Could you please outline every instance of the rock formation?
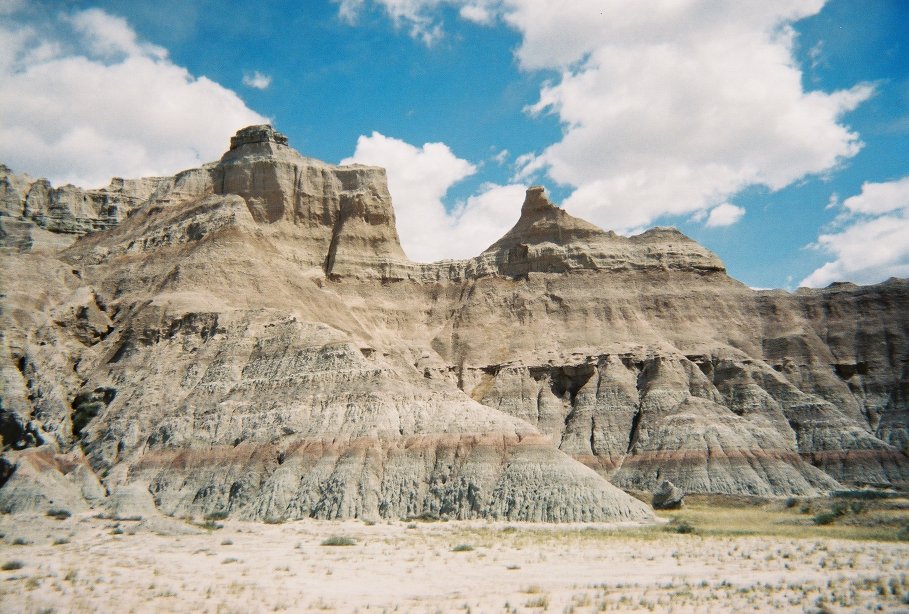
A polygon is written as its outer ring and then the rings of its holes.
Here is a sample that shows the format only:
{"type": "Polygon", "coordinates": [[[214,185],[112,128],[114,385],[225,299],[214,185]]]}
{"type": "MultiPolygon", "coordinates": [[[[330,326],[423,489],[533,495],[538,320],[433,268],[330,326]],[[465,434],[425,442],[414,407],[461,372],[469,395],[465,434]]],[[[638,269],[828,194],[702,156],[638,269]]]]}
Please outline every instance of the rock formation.
{"type": "Polygon", "coordinates": [[[680,509],[684,503],[684,493],[669,481],[665,480],[654,492],[652,496],[652,507],[657,510],[665,510],[680,509]]]}
{"type": "Polygon", "coordinates": [[[113,498],[146,491],[165,514],[226,513],[246,518],[439,516],[559,521],[648,518],[649,509],[614,486],[651,492],[667,479],[686,491],[774,496],[809,495],[851,484],[905,486],[908,477],[909,283],[901,279],[870,287],[837,285],[821,290],[755,292],[728,277],[718,257],[674,229],[658,228],[630,238],[605,232],[551,205],[541,188],[530,188],[515,227],[481,254],[469,260],[422,264],[410,262],[401,249],[383,169],[332,165],[301,156],[267,125],[241,129],[220,161],[172,177],[116,182],[104,190],[57,189],[7,171],[2,182],[3,318],[0,505],[11,510],[79,492],[86,504],[95,504],[94,475],[113,498]],[[45,494],[23,490],[23,477],[41,470],[45,494]],[[66,247],[51,238],[96,229],[66,247]]]}

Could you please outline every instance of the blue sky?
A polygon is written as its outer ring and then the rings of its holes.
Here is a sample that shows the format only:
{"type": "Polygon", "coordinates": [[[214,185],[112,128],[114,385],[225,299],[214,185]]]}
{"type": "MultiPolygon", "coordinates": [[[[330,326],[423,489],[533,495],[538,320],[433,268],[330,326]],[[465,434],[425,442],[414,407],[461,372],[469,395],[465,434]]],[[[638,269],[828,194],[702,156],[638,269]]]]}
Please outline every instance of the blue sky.
{"type": "Polygon", "coordinates": [[[0,1],[0,160],[19,172],[87,186],[104,185],[111,176],[169,174],[219,157],[236,128],[263,120],[274,124],[302,154],[332,162],[362,161],[387,167],[403,245],[410,256],[422,260],[475,255],[515,223],[525,186],[539,182],[569,211],[608,229],[630,234],[658,224],[675,226],[718,253],[733,276],[754,287],[823,286],[839,279],[871,284],[909,271],[909,4],[900,0],[783,0],[725,5],[705,0],[573,0],[349,0],[293,2],[75,2],[0,1]]]}

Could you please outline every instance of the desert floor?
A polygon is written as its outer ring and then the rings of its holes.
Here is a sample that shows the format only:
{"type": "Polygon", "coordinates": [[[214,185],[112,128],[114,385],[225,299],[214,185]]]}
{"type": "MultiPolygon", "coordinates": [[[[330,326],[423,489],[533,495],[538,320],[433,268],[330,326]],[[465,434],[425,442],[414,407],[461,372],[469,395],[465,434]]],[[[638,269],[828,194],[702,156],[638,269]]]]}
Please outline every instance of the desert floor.
{"type": "MultiPolygon", "coordinates": [[[[909,542],[841,538],[835,528],[798,526],[794,512],[773,512],[793,521],[776,535],[749,535],[740,529],[679,532],[680,516],[670,524],[632,527],[477,522],[301,521],[267,524],[228,520],[207,522],[158,518],[151,520],[105,519],[90,511],[57,519],[43,514],[0,516],[0,609],[4,612],[293,612],[322,611],[391,612],[544,612],[653,611],[691,612],[768,611],[909,611],[909,542]]],[[[710,505],[685,511],[687,520],[711,513],[710,505]]],[[[782,523],[765,513],[760,522],[782,523]]]]}

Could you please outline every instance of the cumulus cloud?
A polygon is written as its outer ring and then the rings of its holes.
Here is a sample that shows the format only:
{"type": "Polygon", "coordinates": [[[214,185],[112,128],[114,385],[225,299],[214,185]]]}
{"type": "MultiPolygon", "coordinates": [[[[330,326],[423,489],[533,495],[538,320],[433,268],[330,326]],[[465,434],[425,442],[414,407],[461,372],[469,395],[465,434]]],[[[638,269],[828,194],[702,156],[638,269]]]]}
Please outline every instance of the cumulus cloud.
{"type": "Polygon", "coordinates": [[[484,25],[492,23],[494,19],[494,13],[487,7],[480,4],[466,4],[460,8],[459,13],[460,17],[468,21],[484,25]]]}
{"type": "Polygon", "coordinates": [[[525,34],[517,56],[524,67],[560,69],[560,80],[543,88],[539,101],[529,111],[555,113],[564,125],[564,137],[528,162],[523,174],[545,171],[553,180],[577,188],[564,204],[568,210],[608,227],[624,229],[650,223],[664,214],[683,214],[718,205],[748,185],[764,185],[775,191],[810,174],[824,172],[860,150],[859,136],[839,123],[842,116],[873,93],[870,85],[832,93],[803,91],[800,72],[792,58],[793,33],[786,23],[819,9],[820,2],[755,3],[746,8],[696,2],[664,4],[577,2],[557,10],[550,2],[523,1],[507,18],[525,34]],[[574,34],[564,45],[557,44],[566,30],[574,34]]]}
{"type": "Polygon", "coordinates": [[[242,82],[248,87],[261,90],[267,89],[270,85],[272,81],[272,77],[264,74],[258,71],[251,73],[245,73],[242,82]]]}
{"type": "Polygon", "coordinates": [[[729,226],[736,223],[743,217],[746,212],[744,208],[728,203],[723,203],[711,209],[707,218],[705,225],[708,227],[722,227],[729,226]]]}
{"type": "Polygon", "coordinates": [[[881,214],[899,210],[905,210],[909,205],[909,176],[892,182],[876,183],[867,182],[862,185],[861,194],[847,198],[843,203],[844,207],[853,213],[868,214],[881,214]]]}
{"type": "Polygon", "coordinates": [[[515,184],[507,185],[485,184],[479,192],[448,211],[442,201],[451,186],[476,172],[476,167],[468,161],[457,157],[445,143],[427,143],[418,147],[403,141],[374,132],[369,136],[360,136],[353,156],[343,160],[342,164],[358,163],[380,165],[386,168],[389,187],[394,203],[397,226],[403,248],[411,259],[425,262],[451,258],[464,258],[474,256],[493,243],[516,222],[524,196],[525,186],[515,184]]]}
{"type": "Polygon", "coordinates": [[[829,261],[802,280],[801,285],[812,287],[823,287],[835,281],[850,281],[858,283],[874,283],[882,281],[891,276],[909,277],[909,176],[894,181],[879,183],[864,183],[860,194],[845,199],[842,204],[843,211],[837,219],[842,228],[838,231],[820,235],[813,247],[834,256],[834,260],[829,261]]]}
{"type": "Polygon", "coordinates": [[[161,59],[167,56],[166,50],[158,46],[140,41],[136,33],[123,18],[109,14],[100,9],[92,8],[63,17],[82,38],[85,45],[92,53],[102,58],[116,58],[132,56],[147,56],[161,59]]]}
{"type": "Polygon", "coordinates": [[[523,70],[558,70],[559,77],[542,87],[538,102],[527,109],[531,114],[555,114],[563,125],[563,137],[536,154],[524,155],[517,179],[536,182],[541,176],[574,189],[563,205],[570,211],[605,227],[623,230],[641,227],[664,215],[683,215],[716,208],[747,186],[762,185],[776,191],[809,175],[827,172],[860,151],[860,136],[841,123],[843,116],[873,94],[873,87],[862,84],[836,92],[804,91],[801,71],[794,58],[794,21],[818,13],[825,0],[772,0],[749,3],[719,3],[708,0],[641,2],[634,0],[576,0],[569,3],[546,0],[372,0],[395,19],[418,29],[441,28],[442,5],[460,6],[462,19],[481,15],[486,22],[500,20],[522,34],[516,57],[523,70]]]}
{"type": "Polygon", "coordinates": [[[96,8],[59,15],[49,22],[31,23],[15,12],[0,25],[0,154],[0,159],[17,171],[50,178],[55,183],[72,183],[88,187],[107,184],[112,174],[129,177],[169,174],[219,158],[236,129],[268,120],[247,107],[235,93],[206,78],[194,76],[170,60],[165,49],[141,40],[125,20],[96,8]]]}

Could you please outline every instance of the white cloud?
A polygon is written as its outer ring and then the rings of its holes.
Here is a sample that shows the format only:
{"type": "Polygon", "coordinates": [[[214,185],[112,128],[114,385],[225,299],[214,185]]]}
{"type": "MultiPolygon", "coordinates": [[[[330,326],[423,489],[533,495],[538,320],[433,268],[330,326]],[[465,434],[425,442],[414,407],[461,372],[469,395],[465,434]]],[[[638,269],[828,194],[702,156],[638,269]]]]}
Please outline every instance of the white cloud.
{"type": "Polygon", "coordinates": [[[459,12],[460,17],[466,20],[483,25],[487,25],[493,22],[494,18],[494,14],[485,6],[478,4],[469,4],[462,6],[459,12]]]}
{"type": "Polygon", "coordinates": [[[55,183],[69,182],[88,187],[107,184],[111,175],[130,177],[169,174],[219,158],[228,145],[230,136],[239,128],[268,120],[248,108],[235,93],[204,77],[197,78],[169,60],[165,49],[140,40],[126,21],[95,8],[58,17],[56,21],[41,23],[40,35],[36,25],[11,19],[0,25],[0,118],[0,159],[17,171],[50,178],[55,183]]]}
{"type": "Polygon", "coordinates": [[[744,208],[728,203],[723,203],[711,209],[705,224],[708,227],[722,227],[729,226],[736,223],[743,217],[746,212],[744,208]]]}
{"type": "Polygon", "coordinates": [[[339,17],[344,21],[352,25],[356,24],[358,15],[364,4],[364,0],[332,0],[339,5],[339,17]]]}
{"type": "Polygon", "coordinates": [[[461,6],[462,16],[478,6],[489,20],[501,19],[523,36],[515,55],[524,70],[557,70],[561,76],[541,89],[539,101],[528,109],[529,113],[554,113],[563,124],[563,137],[536,155],[518,157],[524,164],[517,178],[539,181],[542,174],[575,190],[564,202],[565,209],[610,229],[626,230],[651,223],[661,216],[688,214],[720,205],[747,186],[762,185],[776,191],[809,175],[830,171],[862,148],[859,136],[841,123],[842,117],[874,93],[869,84],[829,93],[802,89],[802,72],[793,56],[793,21],[818,13],[825,0],[772,0],[744,3],[719,3],[708,0],[630,0],[554,2],[550,0],[372,0],[394,18],[412,24],[413,28],[441,27],[442,5],[461,6]]]}
{"type": "Polygon", "coordinates": [[[909,176],[892,182],[863,184],[861,194],[843,200],[842,207],[846,210],[838,219],[839,224],[845,223],[845,228],[839,232],[822,234],[813,246],[835,257],[826,263],[800,282],[802,286],[818,287],[825,286],[835,281],[851,281],[859,283],[874,283],[882,281],[891,276],[909,277],[909,176]]]}
{"type": "Polygon", "coordinates": [[[841,116],[872,94],[868,85],[830,94],[802,91],[801,74],[792,57],[793,34],[785,23],[819,8],[820,2],[757,3],[722,7],[699,2],[631,3],[578,2],[558,9],[550,3],[532,0],[519,4],[506,18],[525,34],[517,56],[525,67],[561,69],[561,80],[542,89],[540,100],[530,111],[555,113],[564,125],[564,137],[532,160],[525,173],[545,171],[556,181],[577,188],[564,204],[566,209],[602,225],[622,229],[649,223],[662,215],[687,213],[716,205],[747,186],[759,184],[777,190],[809,174],[826,171],[860,150],[859,137],[838,123],[841,116]],[[560,45],[563,31],[573,31],[572,39],[560,45]]]}
{"type": "Polygon", "coordinates": [[[264,90],[268,88],[272,81],[272,77],[264,74],[258,71],[251,73],[245,73],[242,81],[244,85],[255,89],[264,90]]]}
{"type": "MultiPolygon", "coordinates": [[[[410,36],[421,41],[429,47],[443,36],[442,24],[436,21],[430,11],[444,4],[462,4],[457,0],[374,0],[376,4],[382,7],[387,15],[391,18],[396,27],[408,26],[410,36]]],[[[364,4],[364,0],[334,0],[339,6],[339,16],[348,23],[355,24],[364,4]]]]}
{"type": "Polygon", "coordinates": [[[510,155],[510,151],[506,149],[502,149],[493,155],[492,159],[496,164],[500,165],[504,165],[507,161],[510,155]]]}
{"type": "Polygon", "coordinates": [[[105,58],[117,58],[125,56],[147,56],[161,59],[167,57],[167,51],[161,47],[147,43],[140,42],[135,32],[123,18],[111,15],[98,8],[91,8],[73,14],[67,18],[75,31],[82,35],[85,44],[95,55],[105,58]]]}
{"type": "Polygon", "coordinates": [[[360,136],[353,156],[344,160],[342,164],[358,163],[379,165],[386,168],[389,186],[394,204],[397,226],[403,248],[411,259],[424,262],[450,258],[464,258],[474,256],[493,243],[517,221],[526,188],[522,185],[484,185],[479,194],[472,196],[449,212],[441,201],[451,186],[476,172],[476,167],[466,160],[460,159],[443,143],[426,143],[420,147],[374,132],[369,136],[360,136]]]}
{"type": "Polygon", "coordinates": [[[861,194],[847,198],[843,203],[846,208],[855,213],[868,214],[880,214],[902,209],[909,207],[909,176],[891,182],[875,183],[867,182],[862,185],[861,194]]]}

